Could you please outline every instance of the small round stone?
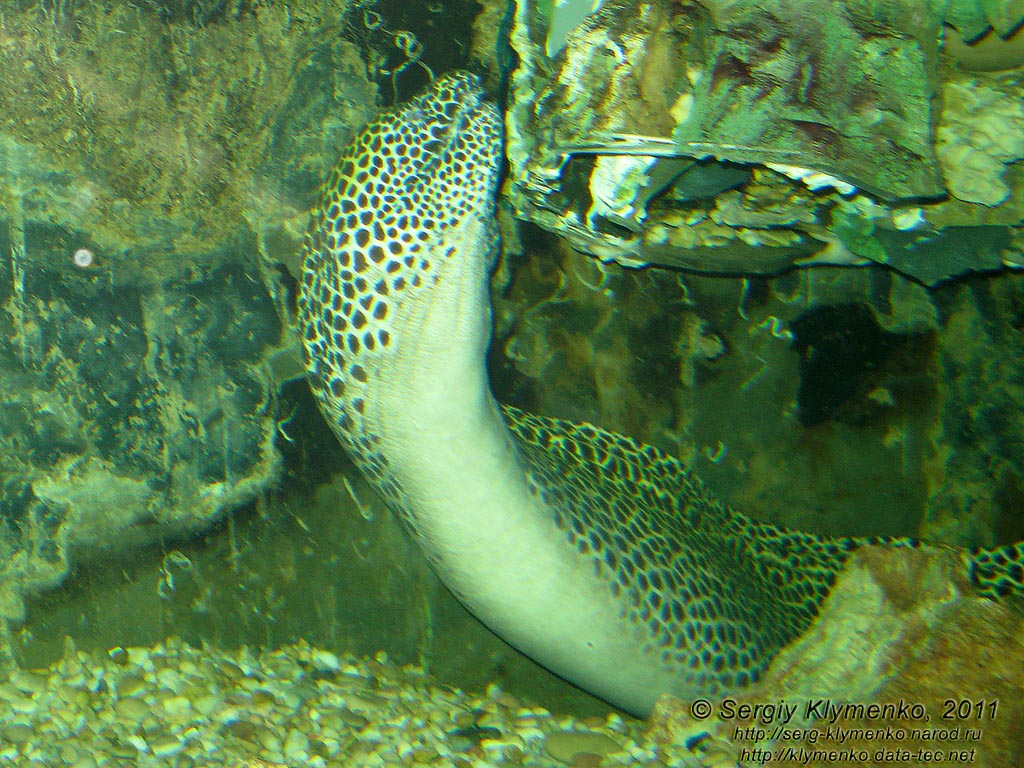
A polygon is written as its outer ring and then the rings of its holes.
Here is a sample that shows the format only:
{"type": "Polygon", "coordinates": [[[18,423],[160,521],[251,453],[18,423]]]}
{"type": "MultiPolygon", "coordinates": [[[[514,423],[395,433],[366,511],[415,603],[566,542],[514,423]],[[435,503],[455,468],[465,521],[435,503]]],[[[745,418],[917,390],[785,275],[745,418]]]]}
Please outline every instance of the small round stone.
{"type": "Polygon", "coordinates": [[[25,743],[31,740],[34,734],[34,730],[30,725],[23,723],[13,723],[4,727],[2,732],[4,740],[14,743],[25,743]]]}
{"type": "Polygon", "coordinates": [[[412,750],[412,758],[415,763],[422,764],[427,764],[432,762],[439,756],[437,750],[431,747],[418,747],[412,750]]]}
{"type": "Polygon", "coordinates": [[[622,746],[614,739],[602,733],[582,730],[568,730],[549,733],[544,739],[544,749],[550,756],[563,763],[573,765],[575,756],[579,754],[590,754],[595,755],[599,758],[622,750],[622,746]]]}
{"type": "Polygon", "coordinates": [[[472,713],[463,711],[456,713],[453,719],[454,724],[459,728],[468,728],[475,725],[476,719],[472,713]]]}
{"type": "Polygon", "coordinates": [[[570,765],[574,768],[599,768],[602,764],[603,759],[601,755],[588,752],[580,752],[573,755],[570,765]]]}
{"type": "Polygon", "coordinates": [[[160,757],[169,757],[177,754],[183,750],[186,744],[184,740],[171,734],[165,734],[152,739],[149,743],[150,749],[155,756],[160,757]]]}

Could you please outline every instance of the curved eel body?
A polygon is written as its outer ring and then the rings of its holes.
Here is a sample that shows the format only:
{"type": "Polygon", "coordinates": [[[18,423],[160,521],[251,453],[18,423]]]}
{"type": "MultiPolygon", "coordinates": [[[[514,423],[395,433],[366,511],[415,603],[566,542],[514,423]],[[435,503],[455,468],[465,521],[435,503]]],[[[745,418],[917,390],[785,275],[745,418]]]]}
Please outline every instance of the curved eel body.
{"type": "MultiPolygon", "coordinates": [[[[685,466],[654,448],[592,426],[535,416],[498,405],[491,393],[484,361],[492,330],[488,279],[497,251],[496,197],[501,161],[501,115],[482,95],[475,77],[461,72],[438,79],[426,92],[373,122],[349,145],[332,174],[307,236],[299,308],[310,385],[333,430],[361,469],[408,525],[442,580],[482,621],[517,648],[567,679],[626,710],[646,714],[663,691],[686,697],[738,690],[758,680],[775,654],[809,625],[858,539],[831,540],[751,521],[715,499],[685,466]]],[[[987,595],[1024,591],[1024,544],[963,555],[975,583],[987,595]]]]}

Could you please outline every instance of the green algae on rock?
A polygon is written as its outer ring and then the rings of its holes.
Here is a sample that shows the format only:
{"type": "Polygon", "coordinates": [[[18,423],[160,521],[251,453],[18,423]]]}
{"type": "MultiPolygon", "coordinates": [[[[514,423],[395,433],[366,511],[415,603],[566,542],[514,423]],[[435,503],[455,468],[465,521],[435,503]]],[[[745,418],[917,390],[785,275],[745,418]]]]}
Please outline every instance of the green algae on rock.
{"type": "MultiPolygon", "coordinates": [[[[257,236],[275,262],[297,249],[303,215],[340,142],[370,115],[375,95],[355,46],[334,33],[345,8],[324,13],[321,3],[262,4],[258,9],[199,27],[177,13],[167,22],[130,4],[23,4],[22,12],[4,10],[0,34],[0,68],[19,77],[0,79],[0,197],[7,211],[17,203],[28,224],[54,228],[68,237],[86,238],[115,270],[118,283],[152,284],[187,276],[197,267],[211,268],[236,259],[241,240],[257,236]],[[48,15],[48,5],[65,8],[48,15]]],[[[26,258],[44,258],[30,242],[26,258]]]]}
{"type": "Polygon", "coordinates": [[[655,264],[719,273],[773,274],[796,265],[884,263],[931,285],[964,272],[997,270],[1014,260],[1007,248],[987,249],[975,262],[944,258],[943,246],[919,257],[896,258],[905,243],[888,241],[885,230],[906,234],[912,242],[931,240],[937,228],[978,225],[1006,226],[1021,221],[1022,203],[1008,192],[1015,177],[999,178],[1017,152],[1005,142],[988,141],[979,149],[957,116],[963,100],[958,88],[1019,102],[1021,85],[1012,79],[984,85],[961,73],[946,72],[940,56],[941,22],[969,26],[1014,18],[1014,6],[913,4],[844,2],[818,5],[756,2],[706,2],[606,3],[569,33],[564,50],[552,58],[543,51],[544,13],[531,2],[518,2],[512,41],[522,63],[514,75],[508,119],[508,152],[513,174],[508,195],[518,215],[562,236],[584,252],[629,266],[655,264]],[[956,162],[954,152],[972,155],[970,164],[956,162]],[[979,176],[972,169],[981,162],[989,170],[979,176]],[[773,209],[774,223],[765,221],[764,211],[773,209]]]}
{"type": "Polygon", "coordinates": [[[278,269],[296,252],[303,213],[334,156],[334,148],[371,111],[375,95],[355,46],[335,33],[345,8],[313,3],[189,3],[15,3],[0,10],[0,69],[18,76],[0,78],[0,316],[12,330],[0,342],[1,422],[0,447],[0,661],[7,661],[6,621],[21,619],[23,597],[61,582],[79,557],[117,552],[207,528],[228,510],[257,498],[280,473],[274,407],[277,382],[265,363],[287,346],[287,293],[278,269]]]}

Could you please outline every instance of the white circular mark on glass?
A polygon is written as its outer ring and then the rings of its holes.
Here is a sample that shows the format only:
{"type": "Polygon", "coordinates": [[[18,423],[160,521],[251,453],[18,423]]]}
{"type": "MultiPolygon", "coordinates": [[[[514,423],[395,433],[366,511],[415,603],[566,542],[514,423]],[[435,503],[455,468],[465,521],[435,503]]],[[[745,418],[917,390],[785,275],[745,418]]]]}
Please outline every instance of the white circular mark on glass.
{"type": "Polygon", "coordinates": [[[76,267],[83,268],[88,268],[94,265],[95,261],[95,255],[89,248],[78,248],[73,255],[73,261],[76,267]]]}

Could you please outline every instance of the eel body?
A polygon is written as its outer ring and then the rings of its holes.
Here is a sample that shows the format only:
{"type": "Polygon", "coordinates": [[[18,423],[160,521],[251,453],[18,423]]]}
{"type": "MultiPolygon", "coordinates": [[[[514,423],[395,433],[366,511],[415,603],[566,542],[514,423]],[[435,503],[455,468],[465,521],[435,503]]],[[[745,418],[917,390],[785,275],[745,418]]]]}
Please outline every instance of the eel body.
{"type": "MultiPolygon", "coordinates": [[[[470,74],[456,73],[439,78],[424,93],[372,122],[346,149],[328,182],[306,238],[299,307],[309,383],[331,427],[362,471],[411,530],[443,581],[482,621],[517,648],[567,679],[626,710],[643,715],[663,691],[686,697],[741,690],[758,680],[775,654],[809,626],[858,540],[824,538],[751,521],[718,501],[684,465],[656,449],[592,426],[538,416],[498,405],[491,393],[484,360],[492,331],[488,279],[498,248],[496,197],[502,158],[501,117],[470,74]]],[[[1024,544],[963,554],[978,589],[990,596],[1024,591],[1024,544]]]]}

